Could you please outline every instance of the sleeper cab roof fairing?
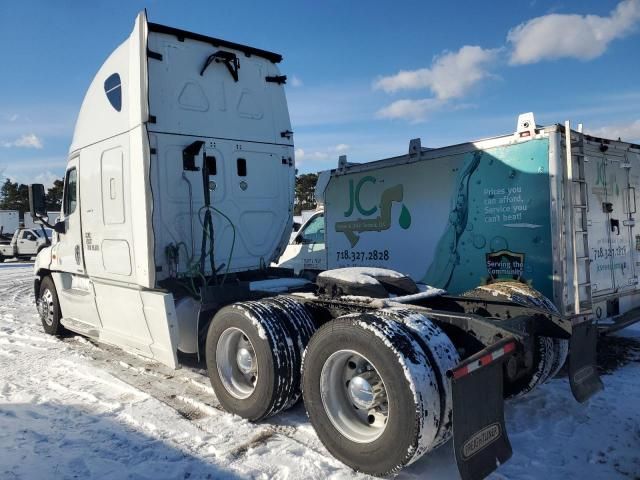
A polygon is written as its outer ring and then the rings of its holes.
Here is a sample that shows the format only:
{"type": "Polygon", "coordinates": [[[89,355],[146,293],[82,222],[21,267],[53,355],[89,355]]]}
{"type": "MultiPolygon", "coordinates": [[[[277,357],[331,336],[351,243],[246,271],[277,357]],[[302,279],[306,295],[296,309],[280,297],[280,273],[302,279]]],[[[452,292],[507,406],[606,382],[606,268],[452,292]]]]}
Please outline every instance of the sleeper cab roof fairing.
{"type": "Polygon", "coordinates": [[[136,18],[132,33],[119,47],[115,49],[99,69],[86,93],[76,123],[70,153],[84,147],[126,132],[147,121],[149,116],[148,100],[147,39],[149,32],[171,35],[182,41],[186,38],[206,43],[216,47],[224,47],[241,52],[248,56],[256,55],[273,63],[279,63],[283,56],[272,52],[159,24],[147,22],[146,12],[140,12],[136,18]]]}
{"type": "Polygon", "coordinates": [[[70,148],[70,153],[103,140],[126,132],[143,123],[148,118],[146,49],[148,29],[145,12],[141,12],[136,18],[133,30],[129,37],[109,55],[93,79],[85,95],[78,115],[70,148]]]}

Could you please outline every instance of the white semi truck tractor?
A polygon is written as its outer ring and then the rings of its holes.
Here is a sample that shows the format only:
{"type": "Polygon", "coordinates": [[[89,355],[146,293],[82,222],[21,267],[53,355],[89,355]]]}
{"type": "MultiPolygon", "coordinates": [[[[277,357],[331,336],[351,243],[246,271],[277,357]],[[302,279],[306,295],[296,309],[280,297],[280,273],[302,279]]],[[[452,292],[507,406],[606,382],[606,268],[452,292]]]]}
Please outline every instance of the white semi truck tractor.
{"type": "MultiPolygon", "coordinates": [[[[328,451],[354,469],[376,475],[392,474],[452,438],[462,479],[482,479],[512,455],[503,414],[504,397],[524,394],[553,375],[567,359],[572,392],[581,403],[603,387],[594,365],[596,332],[588,314],[561,315],[541,294],[506,281],[501,288],[510,295],[495,296],[481,290],[470,296],[449,296],[443,291],[416,282],[403,273],[379,268],[343,268],[322,272],[315,282],[287,277],[291,272],[268,267],[285,249],[292,226],[295,166],[292,135],[278,54],[149,22],[141,12],[130,37],[107,58],[89,88],[79,113],[64,179],[63,210],[54,226],[58,241],[38,254],[35,269],[35,296],[45,332],[57,336],[69,330],[178,368],[183,353],[204,358],[215,394],[224,409],[256,422],[291,407],[302,397],[311,422],[328,451]]],[[[42,184],[30,185],[31,213],[47,225],[42,184]]]]}

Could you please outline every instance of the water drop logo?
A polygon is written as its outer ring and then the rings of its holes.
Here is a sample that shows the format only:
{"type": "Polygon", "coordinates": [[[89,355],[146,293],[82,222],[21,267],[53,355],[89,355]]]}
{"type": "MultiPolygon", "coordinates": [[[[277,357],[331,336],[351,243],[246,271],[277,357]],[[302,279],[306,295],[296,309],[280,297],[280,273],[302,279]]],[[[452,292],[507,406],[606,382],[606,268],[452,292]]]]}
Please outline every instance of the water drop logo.
{"type": "Polygon", "coordinates": [[[411,215],[409,211],[405,205],[403,203],[401,212],[399,218],[399,224],[401,228],[406,230],[410,227],[411,223],[411,215]]]}

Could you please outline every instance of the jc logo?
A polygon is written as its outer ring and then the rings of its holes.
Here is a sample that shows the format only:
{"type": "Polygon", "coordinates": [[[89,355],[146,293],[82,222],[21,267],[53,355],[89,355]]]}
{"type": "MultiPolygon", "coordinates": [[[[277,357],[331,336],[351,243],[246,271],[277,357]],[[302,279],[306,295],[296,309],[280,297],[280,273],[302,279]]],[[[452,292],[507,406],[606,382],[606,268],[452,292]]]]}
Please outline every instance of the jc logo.
{"type": "Polygon", "coordinates": [[[363,207],[360,200],[360,193],[362,188],[365,183],[369,183],[376,184],[376,179],[371,176],[366,176],[358,181],[354,188],[354,183],[353,179],[349,180],[349,208],[344,213],[344,217],[350,217],[353,213],[355,207],[362,216],[369,216],[375,214],[379,208],[375,205],[368,209],[363,207]]]}

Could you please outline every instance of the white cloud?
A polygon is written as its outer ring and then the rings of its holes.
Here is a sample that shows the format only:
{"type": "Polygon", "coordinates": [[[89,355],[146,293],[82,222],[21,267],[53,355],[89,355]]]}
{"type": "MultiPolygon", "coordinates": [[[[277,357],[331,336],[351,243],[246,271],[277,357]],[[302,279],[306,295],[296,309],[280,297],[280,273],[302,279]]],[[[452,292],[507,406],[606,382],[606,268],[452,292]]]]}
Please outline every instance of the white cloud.
{"type": "Polygon", "coordinates": [[[629,123],[604,126],[592,129],[588,129],[588,133],[595,136],[604,138],[615,139],[621,138],[622,140],[632,142],[640,142],[640,119],[639,119],[629,123]]]}
{"type": "Polygon", "coordinates": [[[309,160],[314,161],[319,161],[328,160],[329,158],[345,154],[350,150],[350,146],[341,142],[340,144],[330,146],[311,150],[312,151],[306,151],[301,148],[295,148],[295,159],[298,164],[309,160]]]}
{"type": "Polygon", "coordinates": [[[388,93],[393,93],[402,90],[415,90],[428,89],[432,91],[436,99],[447,100],[461,97],[465,95],[471,87],[489,75],[487,68],[495,61],[499,50],[495,49],[484,49],[478,46],[467,46],[462,47],[456,52],[445,52],[433,60],[431,67],[408,71],[401,71],[394,75],[380,78],[374,84],[374,88],[383,90],[388,93]]]}
{"type": "Polygon", "coordinates": [[[7,172],[0,169],[0,181],[5,181],[2,179],[7,178],[14,182],[28,185],[32,183],[41,183],[47,187],[52,186],[54,181],[62,179],[62,173],[56,173],[49,170],[40,173],[30,174],[25,171],[11,172],[7,172]]]}
{"type": "Polygon", "coordinates": [[[303,85],[303,83],[301,79],[295,75],[293,75],[291,79],[291,86],[294,87],[302,87],[303,85]]]}
{"type": "Polygon", "coordinates": [[[16,147],[19,148],[28,148],[41,149],[43,148],[43,144],[40,138],[33,133],[28,134],[24,134],[15,140],[13,141],[6,141],[2,143],[2,146],[8,148],[16,147]]]}
{"type": "Polygon", "coordinates": [[[521,24],[509,31],[507,39],[512,45],[513,49],[511,54],[510,63],[515,64],[529,64],[544,60],[563,58],[576,58],[582,60],[588,60],[593,59],[603,54],[611,41],[624,37],[631,33],[640,19],[640,0],[622,0],[609,16],[566,14],[551,14],[535,18],[521,24]]]}
{"type": "Polygon", "coordinates": [[[13,181],[25,184],[36,183],[42,183],[49,186],[55,178],[61,179],[63,175],[66,162],[66,155],[61,156],[41,157],[28,157],[22,158],[18,161],[12,160],[4,160],[0,158],[0,181],[4,181],[4,178],[9,178],[13,181]]]}
{"type": "Polygon", "coordinates": [[[342,143],[338,144],[333,147],[330,147],[330,150],[336,153],[342,153],[347,152],[350,148],[350,146],[346,144],[342,143]]]}
{"type": "Polygon", "coordinates": [[[408,120],[413,123],[423,121],[429,114],[443,106],[444,102],[435,98],[417,99],[418,100],[406,99],[398,100],[387,106],[379,110],[376,115],[380,118],[395,119],[403,119],[408,120]]]}

